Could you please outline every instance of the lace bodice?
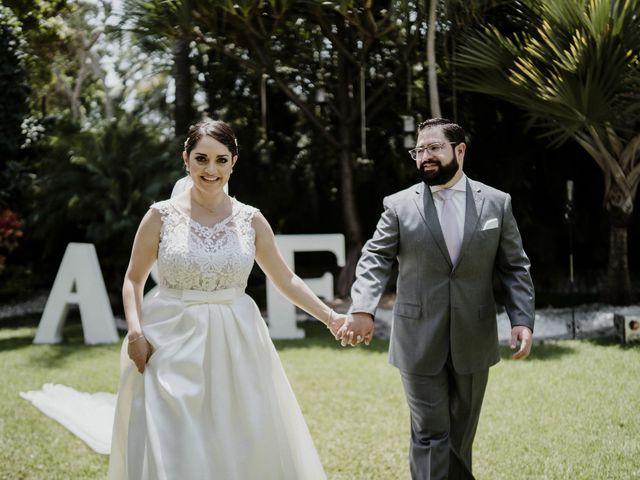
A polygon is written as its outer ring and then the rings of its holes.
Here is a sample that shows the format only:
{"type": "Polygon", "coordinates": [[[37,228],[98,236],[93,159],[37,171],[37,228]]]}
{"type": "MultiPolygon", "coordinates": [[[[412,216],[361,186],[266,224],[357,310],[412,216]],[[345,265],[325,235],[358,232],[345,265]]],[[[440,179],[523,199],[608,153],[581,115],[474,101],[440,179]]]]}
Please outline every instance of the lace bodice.
{"type": "Polygon", "coordinates": [[[161,214],[162,220],[158,257],[159,285],[169,288],[210,291],[231,288],[245,288],[247,280],[253,266],[255,254],[255,233],[251,221],[257,210],[232,198],[232,214],[212,227],[207,227],[197,222],[180,210],[169,200],[158,202],[150,206],[161,214]]]}

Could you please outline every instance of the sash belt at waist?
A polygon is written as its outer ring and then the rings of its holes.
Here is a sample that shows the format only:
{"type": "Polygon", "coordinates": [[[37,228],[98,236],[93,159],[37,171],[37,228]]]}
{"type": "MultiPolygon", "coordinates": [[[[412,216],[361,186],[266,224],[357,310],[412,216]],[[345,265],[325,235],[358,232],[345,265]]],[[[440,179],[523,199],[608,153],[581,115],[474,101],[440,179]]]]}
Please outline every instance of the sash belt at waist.
{"type": "Polygon", "coordinates": [[[238,288],[233,288],[211,291],[206,291],[182,289],[172,289],[164,287],[159,287],[160,293],[169,296],[181,299],[186,304],[230,304],[245,293],[244,289],[238,288]]]}

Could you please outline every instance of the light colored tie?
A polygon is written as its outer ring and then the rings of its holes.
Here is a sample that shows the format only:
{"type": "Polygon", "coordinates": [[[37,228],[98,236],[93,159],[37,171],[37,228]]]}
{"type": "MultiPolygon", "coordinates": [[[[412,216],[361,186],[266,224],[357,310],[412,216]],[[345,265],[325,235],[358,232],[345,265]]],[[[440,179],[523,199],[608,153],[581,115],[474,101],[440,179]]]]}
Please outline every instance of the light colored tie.
{"type": "Polygon", "coordinates": [[[458,226],[458,221],[457,214],[452,197],[455,191],[451,189],[444,189],[437,192],[443,203],[440,222],[445,241],[449,252],[452,263],[455,265],[460,252],[461,240],[460,232],[458,226]]]}

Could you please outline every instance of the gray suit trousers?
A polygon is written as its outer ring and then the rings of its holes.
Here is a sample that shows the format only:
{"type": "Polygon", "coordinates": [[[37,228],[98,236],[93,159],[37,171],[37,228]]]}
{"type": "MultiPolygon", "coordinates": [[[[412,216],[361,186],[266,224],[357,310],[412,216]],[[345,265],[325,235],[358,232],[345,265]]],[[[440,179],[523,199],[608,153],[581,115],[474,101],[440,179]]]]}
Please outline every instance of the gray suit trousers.
{"type": "Polygon", "coordinates": [[[411,424],[410,467],[413,480],[463,480],[473,479],[472,470],[472,446],[476,431],[488,378],[488,368],[474,373],[462,375],[454,371],[450,356],[440,373],[430,376],[418,375],[400,371],[410,412],[411,424]]]}

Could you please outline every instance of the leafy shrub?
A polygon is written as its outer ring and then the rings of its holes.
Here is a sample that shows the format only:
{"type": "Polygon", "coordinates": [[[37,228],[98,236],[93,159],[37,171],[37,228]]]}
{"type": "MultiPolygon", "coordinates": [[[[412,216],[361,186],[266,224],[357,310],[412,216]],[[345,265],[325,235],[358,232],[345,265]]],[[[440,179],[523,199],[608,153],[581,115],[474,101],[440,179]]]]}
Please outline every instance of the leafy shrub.
{"type": "Polygon", "coordinates": [[[23,236],[22,223],[14,212],[7,208],[5,208],[0,213],[0,274],[5,269],[6,255],[14,250],[18,245],[18,239],[23,236]]]}
{"type": "Polygon", "coordinates": [[[27,228],[31,229],[41,248],[41,269],[52,278],[57,269],[68,242],[87,242],[95,244],[107,286],[114,298],[118,298],[122,279],[127,265],[132,243],[138,224],[151,203],[168,197],[174,182],[180,174],[179,148],[173,149],[168,141],[132,116],[123,115],[120,119],[102,122],[86,130],[61,122],[53,126],[45,144],[40,146],[42,156],[38,161],[32,209],[27,228]]]}

